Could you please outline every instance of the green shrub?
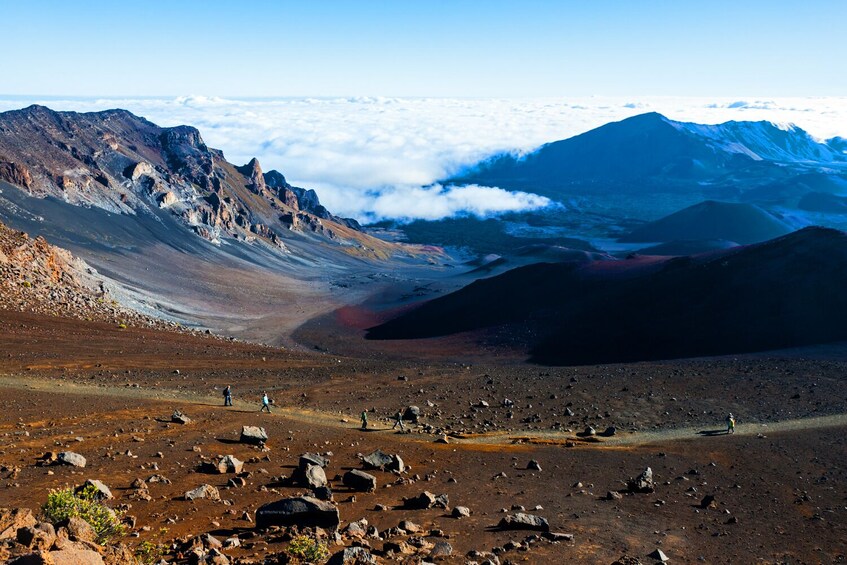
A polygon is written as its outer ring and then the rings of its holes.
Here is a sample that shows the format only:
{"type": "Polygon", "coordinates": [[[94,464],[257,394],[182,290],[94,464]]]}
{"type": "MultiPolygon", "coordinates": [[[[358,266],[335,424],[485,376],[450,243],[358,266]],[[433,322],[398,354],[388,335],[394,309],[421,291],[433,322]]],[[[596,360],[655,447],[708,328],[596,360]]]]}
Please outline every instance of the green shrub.
{"type": "Polygon", "coordinates": [[[142,564],[149,564],[158,563],[166,553],[166,546],[160,543],[156,543],[146,540],[140,543],[136,549],[135,555],[142,564]]]}
{"type": "Polygon", "coordinates": [[[32,285],[30,281],[26,281],[26,280],[22,282],[22,285],[26,288],[30,288],[32,285]]]}
{"type": "Polygon", "coordinates": [[[329,558],[329,551],[326,544],[318,541],[307,535],[300,535],[291,540],[288,550],[289,555],[301,561],[312,563],[323,563],[329,558]]]}
{"type": "Polygon", "coordinates": [[[122,322],[118,324],[118,328],[121,329],[125,329],[127,328],[127,324],[123,322],[122,322]]]}
{"type": "Polygon", "coordinates": [[[55,523],[74,517],[81,518],[92,526],[97,536],[98,543],[104,544],[117,537],[123,536],[126,532],[126,527],[120,521],[120,516],[107,506],[96,500],[97,489],[90,485],[76,494],[72,488],[51,490],[45,503],[42,508],[42,512],[47,521],[55,523]]]}

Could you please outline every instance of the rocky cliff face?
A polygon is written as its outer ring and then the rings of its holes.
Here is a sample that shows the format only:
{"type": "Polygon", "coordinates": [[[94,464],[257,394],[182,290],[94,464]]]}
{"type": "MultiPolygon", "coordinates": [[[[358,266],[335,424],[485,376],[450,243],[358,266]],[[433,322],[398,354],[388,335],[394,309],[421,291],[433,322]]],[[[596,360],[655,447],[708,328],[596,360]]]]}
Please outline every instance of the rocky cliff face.
{"type": "Polygon", "coordinates": [[[108,283],[86,264],[66,250],[50,245],[42,237],[32,238],[26,233],[11,229],[0,222],[0,309],[90,320],[107,321],[117,324],[162,327],[171,327],[169,323],[153,319],[122,307],[113,300],[108,289],[108,283]]]}
{"type": "Polygon", "coordinates": [[[287,238],[313,236],[336,243],[357,243],[359,247],[368,247],[359,240],[368,236],[350,231],[359,229],[358,222],[333,216],[320,203],[314,191],[292,187],[278,171],[263,172],[256,158],[240,167],[227,163],[221,151],[207,147],[197,129],[187,126],[163,128],[121,109],[90,113],[57,112],[41,106],[30,107],[0,114],[0,179],[39,197],[51,196],[72,204],[99,208],[119,214],[172,214],[196,234],[214,243],[229,237],[249,242],[262,241],[285,251],[287,238]]]}

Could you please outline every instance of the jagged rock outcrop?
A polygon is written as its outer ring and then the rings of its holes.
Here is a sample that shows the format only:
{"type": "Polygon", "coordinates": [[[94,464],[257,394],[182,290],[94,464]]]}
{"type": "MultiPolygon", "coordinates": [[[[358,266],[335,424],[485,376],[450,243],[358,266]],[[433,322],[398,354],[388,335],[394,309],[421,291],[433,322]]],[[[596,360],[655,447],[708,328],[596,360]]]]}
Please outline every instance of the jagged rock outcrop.
{"type": "Polygon", "coordinates": [[[117,324],[151,326],[163,323],[121,307],[113,301],[95,272],[84,262],[65,250],[51,245],[43,237],[32,238],[26,233],[11,229],[0,222],[0,310],[13,310],[81,319],[108,321],[117,324]]]}
{"type": "Polygon", "coordinates": [[[172,214],[193,233],[214,243],[230,238],[251,242],[261,241],[287,252],[284,240],[305,233],[345,244],[355,242],[360,249],[370,247],[357,240],[370,239],[366,235],[348,231],[361,229],[356,221],[334,216],[322,206],[315,191],[290,186],[282,174],[276,171],[263,172],[256,158],[243,166],[235,166],[225,160],[223,153],[206,145],[198,129],[188,126],[163,128],[123,110],[86,113],[58,112],[37,105],[0,114],[0,180],[19,187],[38,197],[53,196],[71,204],[100,208],[119,214],[172,214]]]}

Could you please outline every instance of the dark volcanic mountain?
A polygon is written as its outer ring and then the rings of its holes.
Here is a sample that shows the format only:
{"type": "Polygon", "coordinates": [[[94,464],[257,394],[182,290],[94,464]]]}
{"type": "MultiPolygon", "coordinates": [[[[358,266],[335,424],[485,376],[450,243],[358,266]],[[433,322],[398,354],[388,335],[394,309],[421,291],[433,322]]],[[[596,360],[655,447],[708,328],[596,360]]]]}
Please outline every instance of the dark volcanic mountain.
{"type": "Polygon", "coordinates": [[[369,339],[404,339],[430,337],[484,329],[489,339],[510,339],[529,349],[536,361],[554,364],[577,364],[619,362],[758,351],[847,339],[847,326],[843,322],[847,313],[847,233],[823,228],[808,228],[769,242],[691,257],[646,261],[639,258],[615,262],[537,264],[512,270],[494,278],[477,281],[461,290],[425,304],[368,332],[369,339]]]}
{"type": "Polygon", "coordinates": [[[526,156],[499,155],[448,181],[455,184],[473,183],[538,193],[556,199],[573,192],[624,191],[630,192],[690,190],[702,183],[720,186],[723,190],[738,191],[737,181],[744,179],[743,189],[780,180],[809,170],[830,167],[826,174],[838,174],[847,161],[836,139],[829,144],[819,143],[801,129],[793,126],[783,129],[768,122],[729,122],[713,126],[673,121],[657,113],[649,113],[605,125],[575,137],[547,144],[526,156]]]}
{"type": "Polygon", "coordinates": [[[793,231],[790,226],[772,214],[752,204],[705,201],[640,227],[620,239],[623,242],[655,242],[724,240],[743,244],[758,243],[784,235],[793,231]]]}

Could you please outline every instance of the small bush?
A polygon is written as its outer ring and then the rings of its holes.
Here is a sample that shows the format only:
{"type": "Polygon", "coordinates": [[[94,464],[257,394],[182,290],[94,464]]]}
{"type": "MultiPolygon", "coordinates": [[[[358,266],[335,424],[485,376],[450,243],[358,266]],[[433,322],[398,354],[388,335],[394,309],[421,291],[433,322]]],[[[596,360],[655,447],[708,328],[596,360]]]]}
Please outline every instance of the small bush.
{"type": "Polygon", "coordinates": [[[81,518],[91,525],[97,535],[97,542],[103,544],[107,543],[112,539],[126,534],[126,527],[120,521],[120,516],[114,511],[95,499],[97,489],[90,485],[76,494],[72,488],[51,490],[45,503],[42,508],[42,513],[48,522],[57,523],[72,517],[81,518]]]}
{"type": "Polygon", "coordinates": [[[298,560],[310,563],[323,563],[329,558],[329,551],[326,544],[318,541],[307,535],[300,535],[291,540],[288,550],[289,555],[298,560]]]}
{"type": "Polygon", "coordinates": [[[149,564],[158,563],[166,553],[166,546],[160,543],[156,543],[146,540],[139,544],[136,550],[135,555],[142,564],[149,564]]]}
{"type": "Polygon", "coordinates": [[[30,281],[26,281],[26,280],[22,282],[22,286],[26,288],[30,288],[32,285],[30,281]]]}
{"type": "Polygon", "coordinates": [[[120,322],[117,327],[120,329],[125,329],[127,328],[127,324],[123,322],[120,322]]]}

